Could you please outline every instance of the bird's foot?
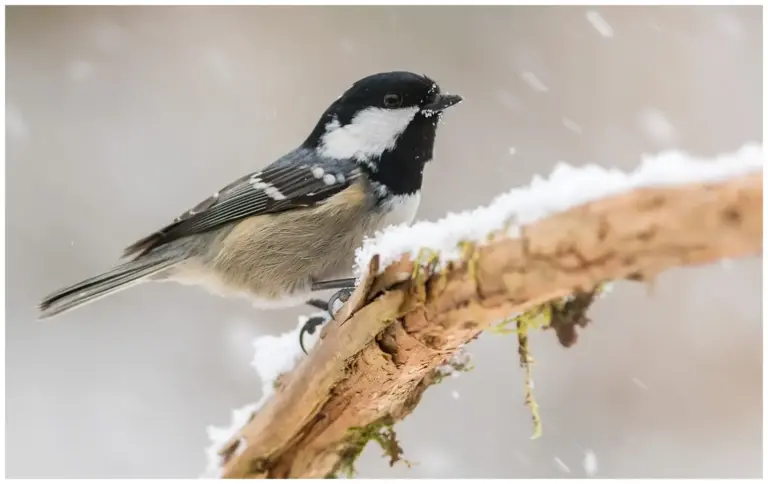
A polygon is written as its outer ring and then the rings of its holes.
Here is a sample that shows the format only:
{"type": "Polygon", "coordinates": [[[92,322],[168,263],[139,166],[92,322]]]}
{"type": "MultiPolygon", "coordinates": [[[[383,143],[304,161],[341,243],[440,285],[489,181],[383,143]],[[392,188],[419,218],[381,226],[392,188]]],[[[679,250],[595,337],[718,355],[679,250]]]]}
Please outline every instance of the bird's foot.
{"type": "Polygon", "coordinates": [[[353,288],[344,288],[335,293],[327,302],[317,299],[311,299],[307,301],[307,304],[322,311],[308,318],[303,325],[300,331],[299,337],[300,346],[303,352],[307,354],[304,344],[304,334],[312,335],[329,321],[334,318],[338,312],[349,299],[354,290],[353,288]]]}

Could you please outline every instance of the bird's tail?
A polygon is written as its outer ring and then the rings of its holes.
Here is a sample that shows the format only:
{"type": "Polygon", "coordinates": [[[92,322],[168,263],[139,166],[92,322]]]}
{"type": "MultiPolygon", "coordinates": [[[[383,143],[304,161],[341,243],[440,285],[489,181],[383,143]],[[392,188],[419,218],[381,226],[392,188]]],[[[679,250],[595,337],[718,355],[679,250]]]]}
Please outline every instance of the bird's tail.
{"type": "Polygon", "coordinates": [[[39,305],[41,313],[38,319],[46,319],[86,304],[128,288],[142,282],[148,277],[178,263],[183,259],[174,254],[164,254],[164,256],[158,255],[148,255],[120,265],[105,273],[95,276],[46,296],[39,305]]]}

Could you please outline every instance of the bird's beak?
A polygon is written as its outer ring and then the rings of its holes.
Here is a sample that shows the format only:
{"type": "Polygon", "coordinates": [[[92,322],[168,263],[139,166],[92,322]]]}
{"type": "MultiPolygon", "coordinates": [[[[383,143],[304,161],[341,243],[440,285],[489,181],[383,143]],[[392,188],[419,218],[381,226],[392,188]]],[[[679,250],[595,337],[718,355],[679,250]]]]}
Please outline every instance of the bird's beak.
{"type": "Polygon", "coordinates": [[[444,110],[452,106],[457,104],[464,99],[459,95],[445,94],[438,94],[434,101],[426,105],[421,109],[425,111],[439,112],[444,110]]]}

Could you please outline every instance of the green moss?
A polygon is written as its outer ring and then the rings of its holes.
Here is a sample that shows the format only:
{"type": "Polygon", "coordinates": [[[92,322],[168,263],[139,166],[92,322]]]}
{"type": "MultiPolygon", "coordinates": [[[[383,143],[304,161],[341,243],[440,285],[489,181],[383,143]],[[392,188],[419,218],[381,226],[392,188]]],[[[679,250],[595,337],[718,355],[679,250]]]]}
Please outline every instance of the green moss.
{"type": "Polygon", "coordinates": [[[354,427],[349,429],[349,435],[344,449],[341,453],[341,458],[334,470],[326,477],[333,478],[341,477],[352,478],[356,476],[355,463],[369,441],[375,441],[382,448],[385,456],[389,457],[390,467],[399,462],[403,462],[410,467],[411,463],[403,458],[403,450],[398,441],[394,429],[394,418],[387,416],[364,427],[354,427]]]}

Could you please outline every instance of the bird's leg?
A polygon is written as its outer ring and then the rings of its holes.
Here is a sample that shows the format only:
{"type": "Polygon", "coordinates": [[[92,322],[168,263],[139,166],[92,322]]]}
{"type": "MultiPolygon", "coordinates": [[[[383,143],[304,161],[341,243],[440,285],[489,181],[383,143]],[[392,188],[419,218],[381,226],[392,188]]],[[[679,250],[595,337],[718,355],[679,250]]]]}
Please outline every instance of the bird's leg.
{"type": "Polygon", "coordinates": [[[353,277],[341,279],[313,282],[312,287],[312,291],[317,291],[331,289],[340,289],[328,300],[327,307],[321,308],[320,301],[315,299],[308,301],[309,305],[328,311],[333,317],[340,308],[335,307],[336,303],[340,301],[343,305],[349,298],[354,290],[356,281],[353,277]]]}
{"type": "Polygon", "coordinates": [[[319,281],[313,282],[311,289],[313,291],[319,291],[329,289],[341,289],[354,288],[356,281],[354,278],[342,278],[344,279],[339,279],[323,281],[319,281]]]}

